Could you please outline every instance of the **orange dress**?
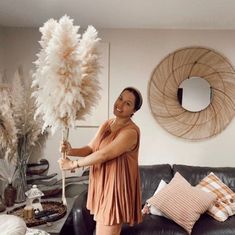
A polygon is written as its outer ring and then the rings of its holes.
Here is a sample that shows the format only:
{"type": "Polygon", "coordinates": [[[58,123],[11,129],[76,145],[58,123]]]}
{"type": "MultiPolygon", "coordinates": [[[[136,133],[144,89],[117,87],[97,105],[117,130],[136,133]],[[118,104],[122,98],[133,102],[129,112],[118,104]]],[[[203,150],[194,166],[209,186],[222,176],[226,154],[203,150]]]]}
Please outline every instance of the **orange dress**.
{"type": "Polygon", "coordinates": [[[104,163],[94,165],[90,167],[89,186],[88,190],[87,207],[94,216],[94,219],[104,225],[113,225],[123,223],[131,225],[142,222],[141,205],[140,179],[139,175],[138,160],[139,140],[140,132],[138,127],[133,122],[111,133],[110,125],[113,120],[111,119],[106,122],[102,125],[101,129],[96,138],[93,151],[101,149],[115,139],[118,134],[124,129],[130,128],[135,130],[138,134],[138,141],[134,149],[119,156],[118,157],[104,163]]]}

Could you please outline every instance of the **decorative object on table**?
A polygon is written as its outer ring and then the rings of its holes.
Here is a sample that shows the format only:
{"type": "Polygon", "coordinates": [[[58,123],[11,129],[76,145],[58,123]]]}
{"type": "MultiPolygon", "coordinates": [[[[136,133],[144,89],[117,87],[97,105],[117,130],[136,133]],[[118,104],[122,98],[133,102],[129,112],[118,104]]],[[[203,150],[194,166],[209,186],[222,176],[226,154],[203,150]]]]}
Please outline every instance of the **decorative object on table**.
{"type": "Polygon", "coordinates": [[[0,196],[0,213],[6,210],[6,208],[5,204],[1,195],[0,196]]]}
{"type": "Polygon", "coordinates": [[[57,179],[55,179],[52,177],[54,177],[58,174],[56,173],[51,173],[53,174],[45,175],[36,175],[28,176],[27,179],[28,184],[32,184],[32,185],[34,184],[47,183],[46,181],[44,183],[43,180],[49,180],[52,178],[54,179],[52,180],[55,181],[53,180],[57,181],[57,179]]]}
{"type": "MultiPolygon", "coordinates": [[[[73,20],[67,16],[63,16],[58,22],[52,19],[46,22],[40,30],[42,37],[40,43],[42,49],[38,55],[38,59],[35,63],[37,68],[35,69],[33,86],[38,89],[33,93],[37,103],[37,110],[36,114],[41,114],[44,122],[43,130],[49,126],[53,134],[57,129],[62,129],[62,137],[63,141],[68,140],[69,128],[75,128],[77,124],[78,120],[84,119],[86,115],[90,113],[92,109],[98,102],[100,86],[96,77],[100,68],[98,61],[97,42],[98,44],[97,32],[93,26],[89,26],[81,38],[78,33],[79,27],[73,25],[73,20]]],[[[62,201],[66,206],[65,189],[65,172],[62,170],[62,201]]],[[[61,157],[66,157],[65,152],[61,157]]]]}
{"type": "Polygon", "coordinates": [[[200,47],[190,47],[177,50],[170,54],[160,62],[154,70],[150,80],[148,93],[150,106],[153,116],[164,129],[175,136],[191,140],[202,140],[216,135],[226,128],[234,116],[235,112],[235,71],[229,60],[219,53],[211,49],[200,47]],[[208,82],[210,87],[210,100],[209,105],[200,111],[190,111],[181,106],[179,99],[179,86],[187,79],[193,78],[201,78],[208,82]]]}
{"type": "Polygon", "coordinates": [[[67,209],[67,208],[62,202],[52,201],[45,201],[41,202],[43,209],[44,213],[45,211],[44,215],[38,218],[35,218],[35,214],[33,218],[25,218],[24,215],[24,209],[26,205],[23,205],[15,208],[7,212],[7,214],[15,215],[23,219],[24,219],[25,223],[26,223],[27,227],[31,227],[40,225],[45,224],[48,222],[51,222],[56,221],[64,217],[66,213],[67,209]]]}
{"type": "Polygon", "coordinates": [[[44,198],[52,197],[62,192],[61,182],[58,182],[57,175],[57,173],[47,174],[49,169],[49,164],[48,160],[42,158],[39,162],[35,163],[31,163],[27,164],[27,180],[28,186],[32,187],[35,183],[39,189],[44,193],[44,196],[41,197],[44,198]]]}
{"type": "Polygon", "coordinates": [[[17,189],[17,193],[16,202],[21,202],[25,201],[25,192],[28,190],[26,178],[26,172],[27,164],[32,153],[35,148],[41,145],[41,142],[45,140],[46,134],[41,132],[42,124],[42,120],[39,114],[36,120],[34,117],[36,109],[35,100],[32,96],[33,88],[31,88],[31,78],[23,73],[23,69],[20,68],[15,72],[12,84],[11,95],[12,109],[14,114],[13,116],[17,130],[17,139],[16,170],[14,184],[17,189]]]}
{"type": "Polygon", "coordinates": [[[38,162],[34,163],[28,163],[27,166],[27,174],[28,176],[37,175],[45,175],[48,171],[49,167],[49,163],[48,160],[44,159],[40,159],[38,162]]]}
{"type": "Polygon", "coordinates": [[[45,195],[37,188],[37,185],[33,185],[31,189],[26,192],[25,193],[27,197],[27,204],[33,208],[35,210],[37,210],[42,211],[43,209],[41,203],[41,197],[45,195]]]}
{"type": "Polygon", "coordinates": [[[16,167],[13,158],[11,162],[9,159],[0,159],[0,180],[2,180],[5,184],[4,191],[3,189],[2,195],[4,196],[4,200],[6,204],[6,206],[13,206],[15,202],[17,189],[16,191],[16,189],[12,184],[14,178],[15,172],[16,167]]]}
{"type": "Polygon", "coordinates": [[[34,211],[32,207],[33,206],[30,206],[26,205],[23,210],[23,215],[25,219],[32,219],[34,216],[34,211]]]}
{"type": "Polygon", "coordinates": [[[14,205],[16,198],[16,194],[17,190],[16,189],[12,184],[13,183],[9,183],[5,189],[4,192],[4,197],[5,205],[8,207],[10,207],[14,205]]]}

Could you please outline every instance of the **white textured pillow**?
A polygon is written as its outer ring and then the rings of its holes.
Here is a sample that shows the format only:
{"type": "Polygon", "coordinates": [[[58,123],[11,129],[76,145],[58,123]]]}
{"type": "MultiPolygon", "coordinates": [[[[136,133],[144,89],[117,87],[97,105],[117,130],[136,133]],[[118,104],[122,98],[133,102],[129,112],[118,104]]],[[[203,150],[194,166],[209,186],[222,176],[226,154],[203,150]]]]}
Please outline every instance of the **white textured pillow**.
{"type": "Polygon", "coordinates": [[[27,228],[25,223],[24,220],[19,217],[12,215],[7,215],[3,214],[5,215],[0,215],[0,234],[3,235],[25,235],[27,228]]]}
{"type": "MultiPolygon", "coordinates": [[[[150,213],[154,215],[163,216],[167,218],[170,218],[167,216],[163,213],[156,207],[155,206],[150,204],[151,203],[147,203],[149,207],[150,213]]],[[[163,180],[161,180],[154,194],[155,195],[167,185],[167,183],[163,180]]]]}

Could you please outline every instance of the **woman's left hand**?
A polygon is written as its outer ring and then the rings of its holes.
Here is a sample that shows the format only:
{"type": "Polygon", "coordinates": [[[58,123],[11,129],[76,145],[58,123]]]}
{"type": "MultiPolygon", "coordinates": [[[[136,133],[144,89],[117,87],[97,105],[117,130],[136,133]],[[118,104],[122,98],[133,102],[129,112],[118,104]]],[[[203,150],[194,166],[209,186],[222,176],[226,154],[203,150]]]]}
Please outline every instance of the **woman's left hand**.
{"type": "Polygon", "coordinates": [[[60,164],[60,169],[65,171],[68,170],[72,170],[76,168],[77,167],[73,165],[75,165],[74,162],[75,161],[71,161],[69,158],[61,158],[58,160],[59,166],[60,164]]]}
{"type": "Polygon", "coordinates": [[[144,215],[145,214],[150,214],[150,209],[148,205],[146,204],[145,204],[142,210],[142,214],[144,215]]]}

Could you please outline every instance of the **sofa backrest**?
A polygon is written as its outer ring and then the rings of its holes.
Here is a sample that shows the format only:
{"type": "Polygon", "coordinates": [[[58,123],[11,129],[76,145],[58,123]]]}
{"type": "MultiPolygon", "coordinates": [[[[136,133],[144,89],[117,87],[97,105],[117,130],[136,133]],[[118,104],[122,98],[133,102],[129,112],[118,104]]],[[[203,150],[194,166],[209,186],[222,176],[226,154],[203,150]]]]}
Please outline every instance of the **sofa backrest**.
{"type": "Polygon", "coordinates": [[[169,183],[173,176],[171,165],[167,164],[163,164],[161,165],[145,165],[139,166],[140,172],[141,183],[142,191],[142,204],[144,204],[148,198],[149,198],[153,195],[159,184],[162,178],[166,183],[169,183]]]}
{"type": "Polygon", "coordinates": [[[235,167],[201,167],[197,166],[179,165],[175,164],[172,166],[174,175],[177,172],[179,172],[190,184],[194,186],[198,184],[201,180],[211,172],[212,172],[224,183],[230,188],[234,191],[235,191],[235,167]]]}

